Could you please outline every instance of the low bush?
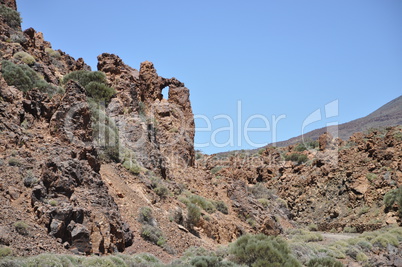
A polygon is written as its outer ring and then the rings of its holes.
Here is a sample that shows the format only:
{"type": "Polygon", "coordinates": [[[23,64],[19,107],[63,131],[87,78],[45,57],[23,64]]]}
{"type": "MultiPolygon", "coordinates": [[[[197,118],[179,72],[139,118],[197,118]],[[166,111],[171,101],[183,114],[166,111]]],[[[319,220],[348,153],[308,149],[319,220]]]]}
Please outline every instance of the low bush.
{"type": "Polygon", "coordinates": [[[45,52],[51,57],[52,57],[56,59],[60,59],[61,57],[61,55],[59,51],[56,51],[50,48],[45,48],[45,52]]]}
{"type": "Polygon", "coordinates": [[[330,257],[325,257],[323,258],[316,258],[312,259],[308,262],[307,267],[343,267],[344,265],[340,262],[336,261],[334,258],[330,257]]]}
{"type": "Polygon", "coordinates": [[[285,155],[285,159],[286,161],[290,161],[297,162],[299,165],[308,161],[308,157],[306,155],[298,153],[291,153],[293,154],[285,155]]]}
{"type": "Polygon", "coordinates": [[[12,255],[12,249],[6,246],[0,246],[0,257],[4,257],[12,255]]]}
{"type": "Polygon", "coordinates": [[[229,251],[235,262],[241,264],[245,264],[249,266],[281,266],[296,267],[301,265],[291,254],[286,242],[279,237],[266,236],[262,234],[252,235],[248,234],[242,236],[230,245],[229,251]]]}
{"type": "Polygon", "coordinates": [[[351,227],[348,226],[344,227],[343,232],[348,233],[357,233],[357,231],[355,227],[351,227]]]}
{"type": "Polygon", "coordinates": [[[308,225],[308,230],[311,231],[318,231],[318,226],[315,224],[313,223],[308,225]]]}
{"type": "Polygon", "coordinates": [[[137,175],[141,173],[141,169],[142,170],[140,166],[139,166],[134,162],[130,160],[125,160],[123,163],[123,167],[124,167],[130,172],[133,174],[137,175]]]}
{"type": "Polygon", "coordinates": [[[18,233],[22,235],[28,235],[28,228],[29,228],[27,224],[26,223],[22,221],[19,221],[14,223],[14,227],[17,232],[18,233]]]}
{"type": "Polygon", "coordinates": [[[26,65],[18,65],[11,62],[12,61],[2,60],[2,73],[3,77],[9,86],[14,86],[25,93],[35,87],[36,82],[40,80],[36,72],[34,71],[26,65]]]}
{"type": "Polygon", "coordinates": [[[16,29],[20,28],[22,21],[21,17],[19,12],[13,9],[8,7],[5,5],[1,4],[0,7],[0,17],[4,20],[6,24],[12,28],[16,29]]]}
{"type": "Polygon", "coordinates": [[[394,204],[396,200],[398,191],[398,189],[393,189],[391,190],[385,194],[383,200],[386,208],[391,208],[394,204]]]}
{"type": "Polygon", "coordinates": [[[397,238],[394,236],[388,233],[384,233],[379,235],[378,236],[371,240],[372,245],[375,246],[385,248],[390,244],[391,245],[397,247],[399,243],[397,238]]]}
{"type": "Polygon", "coordinates": [[[49,84],[38,76],[38,74],[28,66],[23,64],[21,65],[15,64],[10,61],[4,60],[1,62],[2,66],[2,73],[3,77],[9,86],[14,86],[21,91],[26,92],[34,88],[38,88],[38,90],[49,95],[50,97],[55,94],[64,92],[62,88],[49,84]]]}
{"type": "Polygon", "coordinates": [[[217,210],[223,213],[223,214],[227,214],[229,213],[228,208],[225,202],[221,201],[217,201],[215,202],[214,203],[214,204],[217,210]]]}
{"type": "Polygon", "coordinates": [[[22,51],[15,53],[13,56],[15,59],[20,61],[28,65],[33,65],[35,62],[35,58],[33,56],[26,52],[22,51]]]}
{"type": "Polygon", "coordinates": [[[147,224],[142,226],[140,234],[142,238],[154,244],[162,247],[166,242],[166,240],[162,233],[160,229],[151,225],[150,225],[147,224]]]}
{"type": "Polygon", "coordinates": [[[192,194],[188,197],[190,202],[197,205],[209,213],[213,213],[215,211],[215,207],[213,203],[209,200],[201,196],[192,194]]]}
{"type": "Polygon", "coordinates": [[[62,83],[65,84],[70,80],[73,80],[77,82],[86,89],[87,95],[97,101],[102,101],[109,102],[111,97],[115,94],[115,90],[107,85],[106,75],[102,72],[98,71],[92,71],[81,70],[77,71],[74,71],[68,74],[63,77],[62,83]]]}
{"type": "Polygon", "coordinates": [[[147,207],[141,207],[139,211],[138,217],[138,221],[143,224],[155,225],[155,221],[153,217],[151,208],[147,207]]]}
{"type": "Polygon", "coordinates": [[[371,182],[375,180],[375,178],[376,180],[378,176],[376,174],[372,173],[367,173],[366,176],[367,179],[371,182]]]}
{"type": "Polygon", "coordinates": [[[189,227],[192,228],[197,225],[200,220],[201,216],[201,212],[200,208],[196,205],[192,203],[188,203],[187,208],[187,216],[186,221],[189,227]]]}

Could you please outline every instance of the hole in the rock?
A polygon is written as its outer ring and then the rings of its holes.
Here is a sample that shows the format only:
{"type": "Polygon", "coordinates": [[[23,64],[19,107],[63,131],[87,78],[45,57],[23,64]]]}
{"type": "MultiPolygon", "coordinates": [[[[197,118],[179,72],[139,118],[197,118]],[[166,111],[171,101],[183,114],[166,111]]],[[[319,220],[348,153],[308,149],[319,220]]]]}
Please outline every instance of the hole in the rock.
{"type": "Polygon", "coordinates": [[[162,98],[164,99],[168,99],[169,91],[169,87],[168,86],[164,88],[163,87],[161,94],[162,94],[162,98]]]}

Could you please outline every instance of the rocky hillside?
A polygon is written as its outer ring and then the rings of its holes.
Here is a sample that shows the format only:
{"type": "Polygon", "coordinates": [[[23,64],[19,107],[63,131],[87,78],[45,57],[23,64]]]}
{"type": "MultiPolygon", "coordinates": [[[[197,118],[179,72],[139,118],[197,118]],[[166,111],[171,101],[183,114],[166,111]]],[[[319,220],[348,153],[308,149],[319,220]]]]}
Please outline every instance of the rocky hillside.
{"type": "MultiPolygon", "coordinates": [[[[399,97],[389,102],[373,112],[366,116],[346,123],[341,124],[337,126],[338,136],[345,140],[352,136],[355,132],[366,132],[371,129],[375,129],[387,127],[391,126],[402,125],[402,96],[399,97]]],[[[326,127],[322,127],[324,128],[317,129],[304,134],[303,136],[298,136],[285,141],[275,143],[275,146],[282,147],[296,144],[301,142],[304,140],[317,140],[319,136],[330,130],[326,127]]]]}
{"type": "Polygon", "coordinates": [[[77,60],[62,51],[53,49],[40,33],[31,28],[22,31],[15,0],[0,0],[0,48],[2,56],[0,80],[0,201],[2,208],[0,215],[0,265],[15,266],[101,266],[148,266],[199,266],[250,266],[276,264],[280,266],[313,266],[316,261],[348,264],[370,263],[373,267],[387,261],[399,267],[402,234],[399,216],[400,191],[396,190],[402,182],[402,128],[398,126],[363,134],[356,134],[347,140],[334,139],[328,134],[322,135],[317,143],[301,144],[280,148],[267,148],[254,153],[240,153],[206,156],[194,151],[194,122],[188,90],[180,80],[159,76],[153,64],[148,61],[141,63],[138,70],[127,65],[116,55],[105,53],[98,56],[98,71],[92,71],[81,58],[77,60]],[[241,247],[248,242],[264,247],[258,259],[245,259],[241,247]],[[382,229],[361,237],[339,232],[361,232],[382,229]],[[306,231],[338,232],[335,236],[306,231]],[[337,238],[348,238],[350,242],[337,243],[337,238]],[[169,87],[168,95],[162,96],[162,89],[169,87]],[[85,255],[114,255],[93,258],[85,255]]]}

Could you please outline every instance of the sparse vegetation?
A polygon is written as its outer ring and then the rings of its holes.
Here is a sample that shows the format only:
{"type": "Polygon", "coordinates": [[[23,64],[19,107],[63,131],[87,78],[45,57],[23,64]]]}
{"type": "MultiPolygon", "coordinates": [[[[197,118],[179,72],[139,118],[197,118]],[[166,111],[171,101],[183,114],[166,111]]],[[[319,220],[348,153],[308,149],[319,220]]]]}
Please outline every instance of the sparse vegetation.
{"type": "Polygon", "coordinates": [[[197,225],[200,220],[201,216],[201,212],[200,208],[196,205],[192,203],[189,203],[185,206],[187,206],[187,217],[186,221],[189,227],[192,228],[197,225]]]}
{"type": "Polygon", "coordinates": [[[77,82],[86,89],[87,95],[92,98],[96,101],[100,101],[109,102],[111,97],[116,93],[115,90],[107,85],[106,75],[102,72],[98,71],[91,72],[93,71],[78,70],[80,71],[74,71],[68,74],[63,77],[63,84],[66,84],[69,80],[73,80],[77,82]]]}
{"type": "Polygon", "coordinates": [[[14,227],[17,232],[18,233],[22,235],[28,235],[28,228],[29,228],[27,224],[26,223],[22,221],[19,221],[14,223],[14,227]]]}
{"type": "Polygon", "coordinates": [[[138,217],[138,221],[143,224],[147,224],[154,225],[155,223],[155,221],[153,217],[151,208],[147,207],[141,207],[139,211],[138,217]]]}
{"type": "Polygon", "coordinates": [[[343,232],[348,233],[357,233],[357,231],[355,227],[351,227],[348,226],[344,227],[343,232]]]}
{"type": "Polygon", "coordinates": [[[242,236],[232,243],[229,250],[235,262],[239,264],[244,264],[248,266],[291,266],[296,267],[301,265],[291,254],[289,249],[285,241],[279,237],[266,236],[262,234],[252,235],[248,234],[242,236]]]}
{"type": "Polygon", "coordinates": [[[48,204],[52,206],[57,206],[58,205],[58,201],[53,199],[52,199],[48,201],[48,204]]]}
{"type": "Polygon", "coordinates": [[[20,61],[28,65],[33,65],[35,62],[35,58],[33,56],[26,52],[22,51],[15,53],[13,56],[15,59],[20,61]]]}
{"type": "Polygon", "coordinates": [[[22,20],[19,12],[13,9],[8,7],[5,5],[1,4],[0,7],[0,16],[4,21],[7,25],[14,29],[18,29],[20,26],[22,22],[22,20]]]}
{"type": "Polygon", "coordinates": [[[307,265],[309,267],[343,267],[344,265],[340,262],[337,261],[331,257],[325,257],[321,258],[315,258],[310,260],[307,265]]]}
{"type": "Polygon", "coordinates": [[[123,163],[123,167],[124,167],[133,174],[137,175],[141,173],[141,167],[139,166],[134,162],[130,160],[128,160],[126,159],[123,163]]]}
{"type": "Polygon", "coordinates": [[[218,201],[214,202],[214,204],[217,210],[223,213],[224,214],[228,214],[228,208],[225,202],[221,201],[218,201]]]}
{"type": "Polygon", "coordinates": [[[0,258],[3,257],[9,256],[12,255],[12,249],[10,247],[4,246],[0,246],[0,258]]]}
{"type": "Polygon", "coordinates": [[[366,177],[370,182],[372,182],[376,179],[377,179],[378,176],[376,174],[372,173],[368,173],[367,172],[366,177]]]}
{"type": "Polygon", "coordinates": [[[308,161],[308,157],[306,155],[299,153],[292,153],[288,155],[285,155],[285,157],[284,157],[286,161],[290,161],[297,162],[299,165],[308,161]]]}
{"type": "Polygon", "coordinates": [[[318,231],[318,228],[316,224],[313,223],[308,225],[308,230],[311,231],[318,231]]]}
{"type": "Polygon", "coordinates": [[[38,90],[44,93],[47,93],[50,97],[58,93],[62,93],[63,91],[61,88],[48,83],[39,77],[38,74],[25,64],[19,65],[15,64],[11,61],[3,60],[1,64],[2,64],[2,74],[8,85],[13,86],[22,91],[26,92],[34,88],[38,88],[38,90]]]}
{"type": "Polygon", "coordinates": [[[166,244],[166,240],[162,233],[160,229],[151,225],[147,224],[142,226],[141,231],[140,233],[142,238],[154,244],[162,247],[162,246],[166,244]]]}
{"type": "Polygon", "coordinates": [[[59,51],[56,51],[50,48],[45,48],[45,52],[51,57],[56,59],[60,59],[61,55],[59,51]]]}
{"type": "Polygon", "coordinates": [[[370,207],[367,206],[363,206],[358,212],[358,214],[359,216],[367,213],[370,211],[370,207]]]}

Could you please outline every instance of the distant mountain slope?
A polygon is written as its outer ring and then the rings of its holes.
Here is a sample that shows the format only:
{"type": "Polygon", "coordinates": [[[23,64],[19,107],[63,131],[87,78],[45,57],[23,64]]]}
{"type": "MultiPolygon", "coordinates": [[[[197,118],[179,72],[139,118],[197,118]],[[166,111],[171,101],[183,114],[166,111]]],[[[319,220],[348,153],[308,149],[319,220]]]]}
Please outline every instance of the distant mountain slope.
{"type": "MultiPolygon", "coordinates": [[[[375,128],[399,125],[402,124],[402,95],[389,102],[370,114],[362,118],[357,119],[349,122],[338,125],[338,135],[341,139],[345,140],[349,138],[353,133],[365,131],[371,128],[375,128]]],[[[316,140],[322,134],[331,129],[324,127],[304,134],[304,140],[310,140],[308,139],[316,140]]],[[[302,136],[298,136],[288,140],[276,143],[276,146],[282,147],[298,143],[302,141],[302,136]]],[[[272,143],[267,146],[273,145],[272,143]]]]}

